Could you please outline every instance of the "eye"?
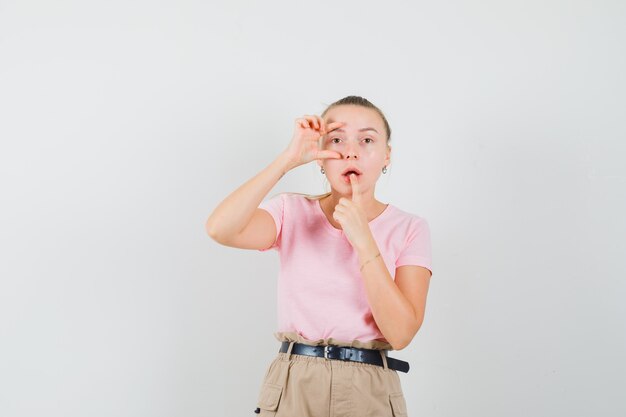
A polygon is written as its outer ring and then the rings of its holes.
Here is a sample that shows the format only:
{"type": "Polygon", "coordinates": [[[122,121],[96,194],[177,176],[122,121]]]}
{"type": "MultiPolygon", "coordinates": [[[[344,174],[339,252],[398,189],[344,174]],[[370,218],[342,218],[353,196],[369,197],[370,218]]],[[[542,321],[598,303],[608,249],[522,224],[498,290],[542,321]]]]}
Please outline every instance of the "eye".
{"type": "Polygon", "coordinates": [[[333,142],[337,139],[338,140],[342,140],[338,138],[334,138],[330,140],[332,141],[330,142],[336,143],[338,142],[333,142]]]}
{"type": "Polygon", "coordinates": [[[372,143],[373,141],[374,140],[370,138],[366,138],[363,140],[367,140],[371,141],[367,143],[372,143]]]}

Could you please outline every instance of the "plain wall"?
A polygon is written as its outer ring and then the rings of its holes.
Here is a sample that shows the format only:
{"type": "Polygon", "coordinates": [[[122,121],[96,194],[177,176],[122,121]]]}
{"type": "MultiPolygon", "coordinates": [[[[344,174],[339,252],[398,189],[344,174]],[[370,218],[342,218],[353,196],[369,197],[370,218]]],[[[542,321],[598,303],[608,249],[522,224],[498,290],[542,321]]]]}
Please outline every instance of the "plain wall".
{"type": "MultiPolygon", "coordinates": [[[[205,219],[224,197],[268,165],[290,143],[295,117],[321,112],[329,103],[350,94],[365,96],[384,111],[392,127],[392,164],[377,185],[377,198],[428,219],[432,230],[433,272],[423,325],[409,347],[389,355],[410,362],[411,372],[400,375],[410,416],[436,417],[621,416],[626,414],[625,308],[626,115],[626,7],[623,1],[258,2],[144,1],[0,1],[0,416],[25,416],[253,416],[261,380],[280,343],[274,339],[278,253],[240,250],[218,245],[204,232],[205,219]]],[[[281,191],[324,193],[328,187],[314,162],[286,174],[267,197],[281,191]]]]}

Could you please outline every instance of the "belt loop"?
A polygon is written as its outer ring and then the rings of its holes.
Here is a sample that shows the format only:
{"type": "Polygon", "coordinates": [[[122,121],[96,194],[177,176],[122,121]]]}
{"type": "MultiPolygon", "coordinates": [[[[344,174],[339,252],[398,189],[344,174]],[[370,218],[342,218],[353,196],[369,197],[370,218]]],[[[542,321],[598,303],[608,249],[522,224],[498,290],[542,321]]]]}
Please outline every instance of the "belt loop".
{"type": "Polygon", "coordinates": [[[383,362],[383,366],[385,370],[387,370],[389,369],[387,363],[387,358],[385,354],[385,351],[381,349],[380,352],[379,350],[383,362]]]}
{"type": "Polygon", "coordinates": [[[290,360],[290,356],[293,348],[294,343],[296,342],[290,340],[288,349],[286,353],[286,358],[283,360],[288,361],[290,360]]]}

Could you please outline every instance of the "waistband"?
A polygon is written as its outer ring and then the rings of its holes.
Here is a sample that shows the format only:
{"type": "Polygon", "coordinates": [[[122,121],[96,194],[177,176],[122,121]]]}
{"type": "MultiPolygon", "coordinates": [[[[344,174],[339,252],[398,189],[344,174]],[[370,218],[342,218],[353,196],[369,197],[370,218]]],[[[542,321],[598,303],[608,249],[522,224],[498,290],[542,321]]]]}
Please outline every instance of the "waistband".
{"type": "MultiPolygon", "coordinates": [[[[395,358],[387,357],[387,350],[368,349],[330,345],[313,346],[294,342],[290,353],[300,355],[322,357],[329,360],[339,360],[366,363],[385,367],[384,361],[386,360],[387,368],[403,372],[408,373],[409,369],[409,363],[395,358]]],[[[287,353],[292,342],[283,341],[278,352],[287,353]]]]}
{"type": "Polygon", "coordinates": [[[279,342],[288,341],[292,341],[298,343],[315,346],[326,345],[331,345],[349,347],[353,347],[363,349],[379,349],[394,350],[391,344],[382,340],[370,340],[366,341],[354,339],[350,340],[343,340],[332,337],[311,339],[305,337],[299,332],[289,331],[274,332],[274,336],[279,342]]]}

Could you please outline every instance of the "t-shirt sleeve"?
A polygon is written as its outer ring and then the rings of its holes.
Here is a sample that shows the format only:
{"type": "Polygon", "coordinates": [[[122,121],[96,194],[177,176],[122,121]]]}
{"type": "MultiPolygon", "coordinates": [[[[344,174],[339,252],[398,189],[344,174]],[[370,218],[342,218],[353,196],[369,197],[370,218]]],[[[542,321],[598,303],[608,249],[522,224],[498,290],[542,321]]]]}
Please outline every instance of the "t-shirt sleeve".
{"type": "Polygon", "coordinates": [[[272,249],[278,250],[280,247],[281,233],[283,220],[284,206],[284,194],[280,194],[275,196],[268,200],[262,201],[258,207],[267,211],[268,211],[273,218],[275,223],[276,229],[276,237],[274,243],[270,247],[263,249],[258,250],[262,252],[272,249]]]}
{"type": "Polygon", "coordinates": [[[404,248],[400,253],[396,261],[396,267],[407,265],[415,265],[424,267],[430,270],[432,277],[431,254],[431,243],[430,228],[428,222],[423,218],[418,218],[417,221],[412,221],[407,235],[407,239],[404,248]]]}

